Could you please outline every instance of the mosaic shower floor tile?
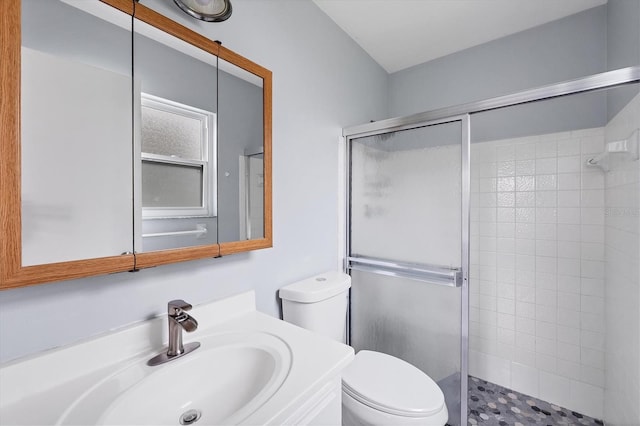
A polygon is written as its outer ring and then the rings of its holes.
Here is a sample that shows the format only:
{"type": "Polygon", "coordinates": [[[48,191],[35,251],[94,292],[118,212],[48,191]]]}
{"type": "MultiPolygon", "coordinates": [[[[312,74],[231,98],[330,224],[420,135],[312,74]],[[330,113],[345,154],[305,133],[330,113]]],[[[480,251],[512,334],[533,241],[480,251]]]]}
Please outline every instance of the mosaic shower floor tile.
{"type": "Polygon", "coordinates": [[[469,376],[468,400],[469,408],[468,424],[483,426],[512,426],[547,425],[551,426],[562,425],[605,425],[601,420],[595,419],[503,387],[474,377],[469,376]]]}

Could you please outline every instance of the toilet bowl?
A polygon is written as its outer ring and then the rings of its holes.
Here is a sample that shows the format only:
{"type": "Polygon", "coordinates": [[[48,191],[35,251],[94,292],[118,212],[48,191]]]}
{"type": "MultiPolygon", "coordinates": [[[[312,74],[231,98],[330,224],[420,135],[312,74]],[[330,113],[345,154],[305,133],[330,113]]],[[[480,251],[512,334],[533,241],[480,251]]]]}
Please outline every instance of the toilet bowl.
{"type": "Polygon", "coordinates": [[[343,424],[354,425],[425,425],[442,426],[447,422],[448,414],[443,393],[432,379],[414,366],[398,358],[378,352],[363,350],[358,352],[354,360],[344,371],[342,396],[343,400],[343,424]]]}
{"type": "MultiPolygon", "coordinates": [[[[448,419],[448,413],[443,393],[436,383],[427,375],[414,366],[398,358],[375,351],[361,350],[356,355],[351,364],[343,371],[342,384],[342,425],[423,425],[444,426],[448,419]]],[[[282,300],[284,320],[339,341],[345,342],[348,299],[348,290],[351,285],[351,276],[338,272],[328,272],[314,277],[291,284],[280,289],[279,295],[282,300]]]]}

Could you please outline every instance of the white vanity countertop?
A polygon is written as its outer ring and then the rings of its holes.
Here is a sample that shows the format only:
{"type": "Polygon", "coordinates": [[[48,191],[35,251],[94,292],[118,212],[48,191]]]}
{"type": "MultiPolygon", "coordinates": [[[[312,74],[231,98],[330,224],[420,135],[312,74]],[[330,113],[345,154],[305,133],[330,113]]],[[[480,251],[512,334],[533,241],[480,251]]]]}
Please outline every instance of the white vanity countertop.
{"type": "MultiPolygon", "coordinates": [[[[166,349],[167,331],[167,317],[162,316],[70,346],[56,349],[0,365],[0,424],[55,424],[67,408],[81,395],[98,381],[121,368],[123,364],[138,361],[143,362],[166,349]]],[[[277,392],[243,422],[247,424],[281,424],[299,404],[330,381],[338,376],[355,356],[352,348],[256,311],[254,292],[248,292],[222,300],[196,306],[189,313],[199,322],[199,329],[192,333],[183,333],[185,344],[210,334],[232,332],[262,332],[277,336],[290,347],[292,363],[287,377],[277,392]]]]}

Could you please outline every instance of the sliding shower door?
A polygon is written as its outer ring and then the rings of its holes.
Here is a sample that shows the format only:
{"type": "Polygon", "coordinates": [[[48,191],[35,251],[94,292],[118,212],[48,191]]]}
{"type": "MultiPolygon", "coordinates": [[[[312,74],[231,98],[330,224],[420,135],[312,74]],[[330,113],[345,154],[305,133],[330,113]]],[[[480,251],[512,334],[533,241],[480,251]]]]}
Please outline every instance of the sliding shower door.
{"type": "Polygon", "coordinates": [[[466,373],[467,309],[466,271],[468,266],[468,157],[468,119],[464,116],[441,122],[424,123],[407,128],[395,128],[361,137],[355,136],[349,139],[349,198],[348,269],[352,278],[350,337],[355,350],[369,349],[393,355],[415,365],[437,382],[445,394],[450,424],[466,424],[466,373]]]}

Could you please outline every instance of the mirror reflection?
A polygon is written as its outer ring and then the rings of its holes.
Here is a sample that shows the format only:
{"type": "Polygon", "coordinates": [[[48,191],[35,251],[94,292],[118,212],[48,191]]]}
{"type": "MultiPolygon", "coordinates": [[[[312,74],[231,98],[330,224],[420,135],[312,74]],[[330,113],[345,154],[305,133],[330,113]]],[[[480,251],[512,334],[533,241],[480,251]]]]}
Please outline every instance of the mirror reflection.
{"type": "Polygon", "coordinates": [[[131,129],[132,124],[131,17],[107,5],[99,2],[23,0],[22,6],[21,111],[22,189],[22,264],[26,266],[73,260],[112,256],[132,251],[132,182],[131,129]]]}
{"type": "Polygon", "coordinates": [[[218,149],[218,186],[219,242],[226,242],[264,238],[264,173],[263,80],[255,75],[227,61],[219,59],[219,70],[218,135],[220,142],[218,149]]]}
{"type": "MultiPolygon", "coordinates": [[[[264,239],[271,229],[265,225],[265,208],[270,208],[270,179],[265,186],[265,125],[265,95],[263,76],[271,73],[226,49],[222,60],[217,57],[218,46],[182,28],[188,43],[153,25],[167,26],[163,29],[174,32],[175,26],[140,4],[140,20],[99,0],[22,0],[21,112],[22,116],[22,266],[38,265],[158,251],[264,239]]],[[[247,248],[235,244],[225,254],[263,247],[260,243],[247,248]]],[[[168,262],[156,258],[147,261],[150,265],[168,262]]]]}
{"type": "Polygon", "coordinates": [[[218,148],[216,127],[217,101],[217,57],[137,19],[134,22],[134,64],[136,111],[136,214],[136,252],[143,252],[192,246],[217,244],[216,152],[218,148]]]}

